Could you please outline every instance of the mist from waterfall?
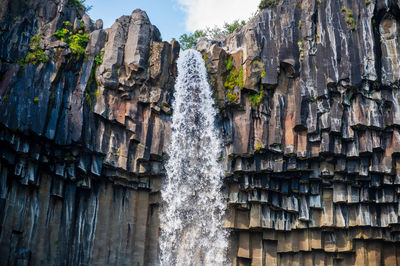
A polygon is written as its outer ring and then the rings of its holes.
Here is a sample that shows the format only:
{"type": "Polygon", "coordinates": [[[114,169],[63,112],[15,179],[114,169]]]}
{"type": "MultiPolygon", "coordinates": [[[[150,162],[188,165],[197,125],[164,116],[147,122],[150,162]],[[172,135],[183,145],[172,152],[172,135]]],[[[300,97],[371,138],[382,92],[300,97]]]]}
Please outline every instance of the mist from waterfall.
{"type": "Polygon", "coordinates": [[[201,54],[194,50],[186,50],[181,53],[177,62],[178,68],[178,76],[176,81],[173,106],[171,141],[168,152],[169,158],[166,164],[166,178],[161,191],[162,198],[164,202],[160,215],[161,230],[160,241],[160,264],[164,266],[179,265],[225,265],[228,245],[228,232],[223,227],[223,219],[226,206],[221,190],[223,174],[223,169],[219,161],[222,149],[222,144],[219,133],[215,124],[216,111],[213,104],[212,92],[207,80],[207,74],[204,61],[201,54]]]}

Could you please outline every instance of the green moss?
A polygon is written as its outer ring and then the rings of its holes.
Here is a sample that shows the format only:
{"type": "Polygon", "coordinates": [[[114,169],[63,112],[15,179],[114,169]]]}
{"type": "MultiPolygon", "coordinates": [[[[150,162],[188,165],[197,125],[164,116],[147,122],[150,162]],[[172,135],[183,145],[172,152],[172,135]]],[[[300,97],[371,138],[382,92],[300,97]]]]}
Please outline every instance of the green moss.
{"type": "Polygon", "coordinates": [[[302,62],[304,58],[304,54],[303,41],[301,40],[298,41],[299,55],[299,61],[302,62]]]}
{"type": "Polygon", "coordinates": [[[243,67],[241,66],[237,72],[237,70],[233,65],[232,61],[232,57],[230,57],[226,62],[226,69],[228,72],[227,76],[226,76],[224,84],[225,88],[232,92],[235,87],[238,86],[241,90],[243,87],[243,67]]]}
{"type": "Polygon", "coordinates": [[[345,17],[345,21],[348,25],[350,29],[351,30],[355,30],[356,26],[356,25],[355,21],[353,17],[353,13],[350,9],[343,7],[342,7],[341,11],[342,13],[345,17]]]}
{"type": "Polygon", "coordinates": [[[261,74],[261,78],[262,78],[266,75],[266,71],[264,70],[261,74]]]}
{"type": "Polygon", "coordinates": [[[262,143],[260,142],[259,141],[256,147],[255,151],[257,151],[257,152],[261,150],[262,147],[262,143]]]}
{"type": "Polygon", "coordinates": [[[98,54],[100,55],[95,57],[94,62],[90,76],[89,80],[87,84],[85,94],[85,98],[86,102],[89,107],[92,107],[96,101],[97,98],[100,94],[100,88],[99,90],[100,85],[96,77],[96,70],[98,66],[102,63],[104,52],[103,51],[98,54]]]}
{"type": "Polygon", "coordinates": [[[298,29],[301,29],[302,27],[302,21],[299,20],[298,23],[298,29]]]}
{"type": "Polygon", "coordinates": [[[38,103],[39,102],[39,98],[37,97],[36,96],[33,100],[34,103],[38,103]]]}
{"type": "Polygon", "coordinates": [[[46,55],[44,50],[40,48],[40,42],[42,38],[41,33],[37,33],[39,34],[33,36],[30,41],[29,47],[30,47],[28,54],[24,58],[17,61],[17,62],[20,66],[24,66],[24,64],[31,63],[35,65],[39,63],[45,63],[49,61],[49,57],[46,55]]]}
{"type": "Polygon", "coordinates": [[[365,5],[368,6],[372,3],[371,2],[370,0],[366,0],[366,1],[365,5]]]}
{"type": "Polygon", "coordinates": [[[89,106],[92,107],[92,100],[90,95],[87,91],[85,94],[85,99],[89,106]]]}
{"type": "MultiPolygon", "coordinates": [[[[203,53],[202,56],[205,63],[205,67],[206,65],[207,72],[211,72],[208,70],[210,70],[212,66],[211,67],[211,63],[206,53],[203,53]]],[[[211,81],[210,84],[212,84],[211,81]]]]}
{"type": "Polygon", "coordinates": [[[261,86],[260,91],[259,93],[255,93],[249,96],[249,101],[252,107],[254,107],[258,106],[261,102],[262,98],[263,98],[264,94],[263,86],[261,86]]]}
{"type": "Polygon", "coordinates": [[[224,84],[227,101],[231,103],[236,102],[237,102],[238,98],[238,95],[234,94],[233,92],[236,87],[240,89],[240,90],[243,89],[244,85],[243,66],[240,66],[239,71],[233,64],[233,59],[231,55],[224,63],[226,68],[227,73],[224,77],[224,84]]]}
{"type": "Polygon", "coordinates": [[[226,69],[227,71],[231,71],[233,68],[233,58],[231,57],[230,56],[226,62],[226,69]]]}
{"type": "Polygon", "coordinates": [[[31,63],[35,65],[39,63],[44,63],[48,62],[49,58],[46,55],[44,51],[45,50],[40,49],[29,52],[25,58],[25,63],[31,63]]]}
{"type": "Polygon", "coordinates": [[[58,30],[54,33],[53,33],[57,38],[58,39],[62,41],[66,41],[67,34],[71,31],[70,30],[66,28],[63,28],[58,30]]]}
{"type": "Polygon", "coordinates": [[[53,35],[55,35],[57,39],[67,43],[72,53],[78,57],[79,57],[85,53],[86,47],[89,41],[89,34],[85,34],[81,29],[77,32],[73,32],[72,25],[69,21],[67,21],[63,23],[65,27],[56,31],[53,35]]]}
{"type": "Polygon", "coordinates": [[[89,40],[89,34],[85,34],[80,31],[79,33],[69,36],[68,41],[71,52],[76,55],[79,56],[84,54],[89,40]]]}
{"type": "Polygon", "coordinates": [[[96,68],[100,65],[101,65],[103,61],[102,57],[98,56],[97,55],[94,59],[94,64],[96,68]]]}
{"type": "Polygon", "coordinates": [[[227,99],[229,103],[236,103],[238,100],[238,96],[236,94],[228,92],[227,95],[227,99]]]}
{"type": "Polygon", "coordinates": [[[241,66],[239,70],[238,81],[238,85],[240,89],[243,89],[244,85],[243,72],[243,66],[241,66]]]}

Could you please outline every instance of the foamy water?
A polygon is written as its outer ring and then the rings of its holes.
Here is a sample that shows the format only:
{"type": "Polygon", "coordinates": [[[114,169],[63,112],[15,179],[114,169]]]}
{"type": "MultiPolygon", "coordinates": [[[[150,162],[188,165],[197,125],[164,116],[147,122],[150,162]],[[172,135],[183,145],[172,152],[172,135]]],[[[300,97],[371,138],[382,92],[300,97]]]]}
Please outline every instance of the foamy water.
{"type": "Polygon", "coordinates": [[[178,67],[178,75],[175,87],[173,107],[171,141],[168,154],[169,159],[166,165],[167,176],[161,192],[164,203],[160,215],[161,230],[160,241],[160,247],[161,251],[160,264],[164,266],[179,265],[225,265],[228,245],[228,233],[223,227],[223,219],[226,205],[221,192],[223,173],[223,169],[219,161],[222,147],[220,135],[215,125],[216,110],[213,106],[212,92],[207,80],[207,74],[204,62],[200,53],[194,50],[187,50],[181,53],[177,63],[178,67]]]}

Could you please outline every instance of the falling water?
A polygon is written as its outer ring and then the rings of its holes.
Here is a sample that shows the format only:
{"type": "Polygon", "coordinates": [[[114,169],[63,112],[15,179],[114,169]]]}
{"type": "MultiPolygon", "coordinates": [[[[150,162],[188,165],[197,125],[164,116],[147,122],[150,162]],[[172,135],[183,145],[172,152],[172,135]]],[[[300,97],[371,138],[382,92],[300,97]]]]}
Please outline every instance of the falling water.
{"type": "Polygon", "coordinates": [[[224,265],[226,261],[226,253],[228,245],[227,232],[222,226],[225,206],[221,191],[223,171],[218,159],[221,155],[221,142],[215,123],[216,111],[213,106],[212,92],[207,81],[207,74],[204,62],[200,53],[194,50],[186,50],[180,54],[178,61],[178,76],[176,81],[173,108],[171,141],[169,151],[169,159],[166,165],[167,176],[161,192],[164,204],[160,217],[161,227],[160,246],[161,252],[160,265],[224,265]]]}

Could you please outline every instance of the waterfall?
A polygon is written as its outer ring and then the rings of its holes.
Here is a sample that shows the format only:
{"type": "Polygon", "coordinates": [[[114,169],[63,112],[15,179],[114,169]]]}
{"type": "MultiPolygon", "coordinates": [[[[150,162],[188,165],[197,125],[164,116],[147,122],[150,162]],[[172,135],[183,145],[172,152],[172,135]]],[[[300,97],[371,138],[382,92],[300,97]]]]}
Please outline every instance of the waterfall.
{"type": "Polygon", "coordinates": [[[177,62],[178,68],[178,75],[175,88],[173,107],[171,141],[168,152],[169,158],[166,164],[166,179],[161,190],[161,194],[164,202],[160,215],[161,232],[160,239],[161,258],[160,256],[160,265],[225,265],[228,242],[228,233],[223,227],[223,219],[226,206],[221,192],[223,172],[219,159],[221,155],[222,147],[220,136],[215,124],[216,111],[213,104],[212,92],[207,80],[207,74],[204,62],[200,53],[194,50],[187,50],[181,53],[177,62]]]}

